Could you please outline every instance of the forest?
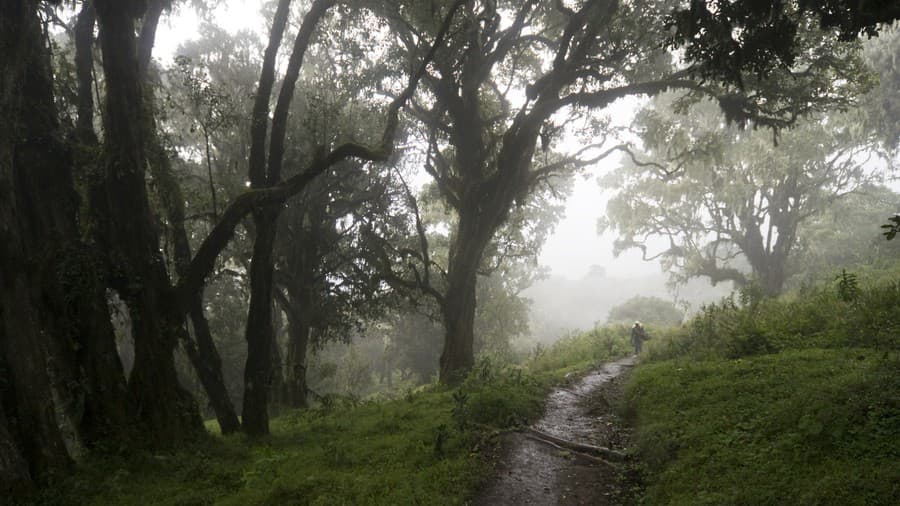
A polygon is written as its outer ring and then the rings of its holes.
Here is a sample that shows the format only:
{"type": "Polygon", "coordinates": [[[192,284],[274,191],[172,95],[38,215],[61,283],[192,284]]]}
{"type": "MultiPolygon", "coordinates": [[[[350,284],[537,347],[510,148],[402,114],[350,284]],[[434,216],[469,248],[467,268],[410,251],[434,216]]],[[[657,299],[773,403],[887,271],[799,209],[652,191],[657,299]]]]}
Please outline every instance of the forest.
{"type": "Polygon", "coordinates": [[[900,6],[896,1],[672,0],[2,0],[0,6],[0,504],[899,504],[900,498],[900,88],[900,6]],[[596,264],[579,281],[555,277],[539,256],[567,211],[567,197],[584,184],[603,189],[584,235],[603,234],[615,255],[635,253],[657,274],[637,279],[596,264]],[[231,30],[222,12],[249,4],[261,23],[231,30]],[[185,34],[173,29],[183,19],[196,20],[185,34]]]}

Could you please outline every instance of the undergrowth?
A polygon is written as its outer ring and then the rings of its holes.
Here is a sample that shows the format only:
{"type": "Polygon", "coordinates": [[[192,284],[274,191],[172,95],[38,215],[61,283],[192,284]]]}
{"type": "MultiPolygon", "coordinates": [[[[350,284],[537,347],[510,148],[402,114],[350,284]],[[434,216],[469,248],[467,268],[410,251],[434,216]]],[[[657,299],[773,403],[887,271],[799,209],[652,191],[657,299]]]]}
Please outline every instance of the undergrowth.
{"type": "Polygon", "coordinates": [[[831,283],[810,287],[778,299],[763,297],[751,287],[720,302],[704,306],[699,314],[680,329],[662,334],[660,339],[648,342],[645,358],[649,360],[661,360],[678,357],[689,356],[700,359],[715,358],[737,358],[777,352],[790,349],[863,347],[886,351],[900,349],[900,277],[896,277],[860,284],[852,274],[843,272],[831,283]]]}
{"type": "MultiPolygon", "coordinates": [[[[597,327],[590,331],[578,334],[572,334],[563,337],[548,348],[537,346],[527,364],[529,370],[539,375],[547,373],[551,376],[560,372],[575,372],[603,362],[627,355],[631,352],[630,337],[630,327],[615,324],[602,327],[597,327]]],[[[652,336],[655,330],[652,328],[648,330],[652,336]]]]}
{"type": "Polygon", "coordinates": [[[900,504],[900,391],[900,280],[895,276],[863,281],[843,270],[833,281],[776,299],[765,298],[752,288],[705,308],[690,322],[651,341],[627,390],[628,411],[637,433],[637,455],[644,466],[645,504],[844,504],[877,505],[900,504]]]}
{"type": "Polygon", "coordinates": [[[626,393],[638,426],[638,456],[646,467],[646,504],[688,505],[783,504],[900,505],[900,447],[900,362],[897,355],[865,349],[839,350],[808,349],[737,360],[671,360],[639,367],[626,393]]]}
{"type": "Polygon", "coordinates": [[[406,504],[463,505],[489,474],[487,455],[502,431],[516,428],[540,415],[548,388],[574,369],[567,360],[578,362],[582,368],[623,349],[620,332],[597,331],[580,336],[570,336],[562,345],[541,351],[527,366],[504,365],[482,356],[464,382],[453,388],[434,385],[408,391],[394,399],[366,400],[353,397],[331,396],[314,409],[290,412],[272,419],[270,436],[250,441],[243,436],[211,436],[186,447],[166,453],[107,451],[89,456],[73,475],[47,486],[26,504],[55,505],[120,505],[143,504],[166,505],[389,505],[406,504]],[[589,360],[581,360],[580,353],[588,354],[589,360]],[[592,349],[602,343],[603,351],[592,349]]]}

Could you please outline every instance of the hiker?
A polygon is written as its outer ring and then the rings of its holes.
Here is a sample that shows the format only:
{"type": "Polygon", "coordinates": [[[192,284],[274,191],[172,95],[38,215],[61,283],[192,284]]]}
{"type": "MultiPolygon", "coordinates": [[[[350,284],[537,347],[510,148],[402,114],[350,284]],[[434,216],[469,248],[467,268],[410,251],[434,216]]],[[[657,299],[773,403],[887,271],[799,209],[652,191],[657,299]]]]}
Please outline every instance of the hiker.
{"type": "Polygon", "coordinates": [[[639,321],[636,321],[631,329],[631,342],[634,347],[634,355],[637,356],[641,352],[643,340],[644,341],[648,339],[645,329],[639,321]]]}

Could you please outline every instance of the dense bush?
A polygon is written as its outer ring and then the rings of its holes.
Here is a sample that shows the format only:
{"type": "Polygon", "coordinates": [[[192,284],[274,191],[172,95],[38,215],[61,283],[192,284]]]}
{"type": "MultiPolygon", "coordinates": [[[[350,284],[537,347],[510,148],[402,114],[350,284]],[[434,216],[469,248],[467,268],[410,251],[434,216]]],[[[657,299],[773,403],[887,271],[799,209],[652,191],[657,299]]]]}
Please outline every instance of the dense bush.
{"type": "Polygon", "coordinates": [[[842,272],[833,282],[806,288],[795,294],[776,299],[763,297],[751,287],[720,301],[703,307],[700,313],[677,331],[661,335],[661,339],[648,343],[647,357],[653,361],[687,355],[697,358],[737,358],[772,353],[788,349],[858,347],[868,347],[887,350],[900,348],[900,277],[895,275],[877,280],[858,280],[853,274],[842,272]]]}

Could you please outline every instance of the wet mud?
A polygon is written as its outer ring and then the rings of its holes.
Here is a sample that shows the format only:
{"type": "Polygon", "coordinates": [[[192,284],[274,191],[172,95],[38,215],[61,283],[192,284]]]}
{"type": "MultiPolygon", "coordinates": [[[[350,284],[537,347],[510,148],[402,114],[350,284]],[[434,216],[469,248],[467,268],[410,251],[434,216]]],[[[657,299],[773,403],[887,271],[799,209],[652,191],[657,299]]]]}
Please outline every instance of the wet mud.
{"type": "Polygon", "coordinates": [[[470,503],[475,506],[534,505],[622,505],[634,503],[633,479],[627,463],[592,457],[564,445],[559,445],[539,436],[542,434],[581,445],[604,447],[617,452],[625,452],[630,441],[630,431],[613,411],[621,398],[623,385],[634,363],[634,359],[629,357],[602,366],[581,378],[554,390],[547,398],[544,415],[527,430],[506,435],[498,448],[494,463],[494,476],[470,503]]]}

